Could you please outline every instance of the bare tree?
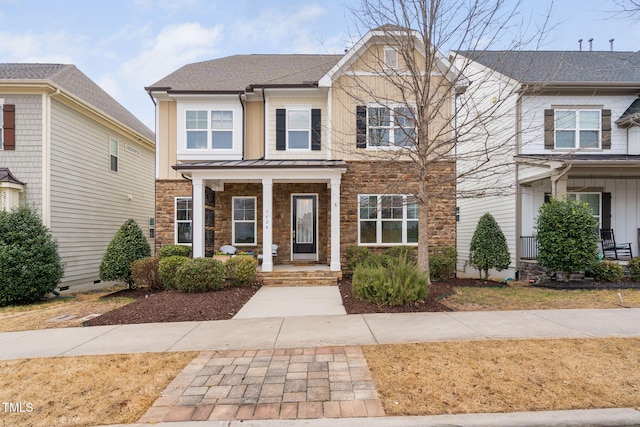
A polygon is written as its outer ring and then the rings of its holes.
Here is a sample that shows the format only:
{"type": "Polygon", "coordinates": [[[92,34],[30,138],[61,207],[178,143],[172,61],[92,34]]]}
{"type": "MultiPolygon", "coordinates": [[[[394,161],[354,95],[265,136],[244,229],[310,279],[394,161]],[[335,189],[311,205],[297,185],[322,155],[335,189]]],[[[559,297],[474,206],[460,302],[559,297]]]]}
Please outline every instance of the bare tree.
{"type": "Polygon", "coordinates": [[[631,17],[635,17],[640,15],[640,0],[614,0],[615,4],[619,7],[614,13],[617,15],[627,15],[631,17]]]}
{"type": "MultiPolygon", "coordinates": [[[[381,106],[367,111],[367,146],[380,149],[351,151],[349,155],[382,161],[403,169],[416,180],[415,197],[419,207],[419,235],[418,262],[421,270],[429,271],[429,245],[430,203],[438,198],[480,197],[514,191],[513,183],[504,179],[505,167],[512,163],[512,149],[516,131],[495,125],[499,115],[516,115],[512,105],[518,87],[491,70],[478,70],[462,51],[480,51],[498,46],[509,51],[538,46],[547,30],[548,15],[541,18],[542,25],[536,26],[531,17],[524,18],[519,14],[520,2],[514,4],[499,0],[363,0],[359,8],[353,11],[358,27],[367,31],[373,29],[373,34],[393,50],[376,49],[361,58],[360,71],[342,76],[338,83],[351,98],[352,103],[381,106]],[[498,83],[499,91],[490,94],[481,102],[474,101],[478,97],[464,96],[465,90],[483,91],[483,82],[490,80],[498,83]],[[449,191],[460,180],[471,184],[449,191]],[[441,173],[443,165],[449,165],[449,173],[441,173]],[[390,121],[395,125],[385,130],[390,121]]],[[[393,194],[393,188],[402,183],[390,181],[387,194],[393,194]]]]}

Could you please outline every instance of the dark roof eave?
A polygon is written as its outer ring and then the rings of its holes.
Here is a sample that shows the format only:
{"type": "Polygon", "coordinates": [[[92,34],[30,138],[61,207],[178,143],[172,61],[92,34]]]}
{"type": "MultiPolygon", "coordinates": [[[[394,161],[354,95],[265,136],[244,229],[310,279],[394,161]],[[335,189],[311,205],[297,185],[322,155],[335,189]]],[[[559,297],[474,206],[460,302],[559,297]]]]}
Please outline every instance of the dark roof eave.
{"type": "Polygon", "coordinates": [[[307,82],[292,84],[252,84],[247,87],[246,91],[252,91],[255,89],[269,89],[292,88],[318,88],[318,82],[316,81],[314,82],[307,82]]]}
{"type": "Polygon", "coordinates": [[[578,88],[612,88],[629,88],[640,89],[640,82],[548,82],[524,81],[519,83],[524,87],[529,86],[537,86],[543,89],[564,88],[569,88],[573,87],[578,88]]]}
{"type": "Polygon", "coordinates": [[[205,170],[234,169],[240,168],[253,169],[311,169],[324,168],[328,169],[339,168],[347,168],[347,163],[341,160],[320,160],[316,161],[304,160],[295,161],[297,160],[285,161],[281,160],[263,161],[231,161],[209,162],[190,164],[177,164],[172,166],[173,170],[180,171],[205,170]]]}

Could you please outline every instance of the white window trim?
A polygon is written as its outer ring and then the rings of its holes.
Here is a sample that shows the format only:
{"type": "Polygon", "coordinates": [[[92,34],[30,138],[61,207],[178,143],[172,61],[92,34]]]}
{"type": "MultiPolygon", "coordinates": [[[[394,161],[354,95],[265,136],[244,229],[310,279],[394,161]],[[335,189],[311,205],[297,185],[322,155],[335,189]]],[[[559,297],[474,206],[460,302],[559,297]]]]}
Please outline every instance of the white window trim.
{"type": "Polygon", "coordinates": [[[191,223],[192,240],[193,242],[193,236],[194,232],[193,225],[193,202],[192,197],[188,196],[179,196],[174,198],[174,244],[188,246],[192,246],[192,242],[191,243],[178,242],[178,223],[191,223]],[[178,220],[178,214],[177,216],[178,206],[178,200],[188,199],[191,203],[191,209],[192,211],[191,220],[178,220]]]}
{"type": "Polygon", "coordinates": [[[398,69],[398,53],[397,49],[392,46],[384,46],[383,49],[383,60],[384,68],[387,69],[391,69],[395,70],[398,69]],[[389,56],[392,52],[395,56],[394,64],[390,64],[391,57],[389,56]]]}
{"type": "Polygon", "coordinates": [[[243,133],[242,129],[243,123],[243,110],[237,96],[230,96],[222,95],[214,99],[206,100],[196,99],[192,97],[187,97],[183,99],[178,99],[177,110],[177,124],[176,128],[177,144],[177,160],[182,161],[232,160],[242,160],[243,133]],[[232,149],[213,149],[211,135],[211,111],[232,111],[233,118],[232,141],[232,149]],[[186,111],[207,111],[207,149],[187,149],[187,139],[186,118],[186,111]]]}
{"type": "Polygon", "coordinates": [[[601,150],[602,144],[602,109],[596,108],[578,108],[574,109],[568,108],[556,108],[554,111],[554,150],[563,151],[584,150],[586,151],[601,150]],[[562,131],[562,129],[557,129],[556,122],[556,112],[576,112],[576,128],[574,129],[575,137],[575,145],[572,147],[557,147],[557,140],[556,136],[558,131],[562,131]],[[597,112],[599,116],[599,121],[596,129],[580,129],[580,112],[597,112]],[[598,143],[597,147],[580,147],[580,130],[597,131],[598,133],[598,143]]]}
{"type": "Polygon", "coordinates": [[[208,151],[223,152],[229,152],[234,150],[234,139],[235,115],[233,109],[215,108],[209,109],[186,109],[184,113],[185,129],[185,150],[195,152],[204,150],[208,151]],[[189,129],[186,127],[187,113],[192,111],[199,112],[206,112],[207,116],[207,129],[189,129]],[[207,148],[203,149],[197,148],[188,148],[186,145],[188,131],[202,131],[206,132],[207,140],[207,148]],[[232,129],[226,129],[214,128],[211,123],[212,119],[212,112],[230,112],[232,116],[232,129]],[[216,131],[232,132],[232,148],[213,148],[213,132],[216,131]]]}
{"type": "Polygon", "coordinates": [[[120,169],[119,154],[119,141],[113,137],[109,137],[109,154],[108,161],[109,165],[108,166],[110,171],[116,173],[118,173],[120,169]],[[116,168],[117,169],[113,170],[111,164],[111,160],[112,156],[115,157],[116,161],[116,168]],[[115,143],[115,147],[116,149],[115,156],[112,152],[112,144],[115,143]]]}
{"type": "Polygon", "coordinates": [[[357,210],[358,220],[358,225],[357,229],[359,246],[378,247],[405,246],[418,246],[419,242],[407,242],[407,221],[414,221],[419,222],[418,218],[408,218],[408,207],[407,198],[412,197],[414,195],[406,194],[358,194],[358,206],[357,210]],[[373,220],[364,220],[360,218],[360,197],[372,197],[374,196],[377,198],[377,204],[376,208],[377,212],[376,225],[376,243],[365,243],[361,242],[361,231],[360,227],[361,221],[373,222],[373,220]],[[402,219],[382,219],[382,212],[381,199],[386,196],[403,196],[403,215],[402,219]],[[402,242],[396,243],[382,243],[382,223],[385,221],[402,221],[402,242]]]}
{"type": "Polygon", "coordinates": [[[376,103],[366,104],[367,111],[366,112],[366,150],[376,151],[387,150],[399,150],[410,149],[413,145],[402,146],[400,145],[395,145],[395,139],[394,130],[401,127],[396,126],[395,115],[395,109],[399,107],[404,107],[413,109],[415,114],[415,104],[396,103],[382,104],[376,103]],[[394,139],[393,144],[390,140],[389,145],[370,145],[370,139],[369,110],[372,108],[386,108],[390,110],[390,127],[375,127],[381,129],[388,129],[390,137],[394,139]]]}
{"type": "Polygon", "coordinates": [[[286,117],[285,123],[286,141],[286,150],[296,152],[310,152],[311,148],[312,108],[307,106],[297,106],[293,107],[286,107],[285,111],[286,117]],[[308,115],[308,122],[309,124],[308,129],[291,129],[289,126],[289,111],[305,111],[308,115]],[[307,148],[291,148],[289,142],[289,131],[305,131],[308,133],[307,148]]]}
{"type": "Polygon", "coordinates": [[[232,199],[232,210],[231,214],[232,226],[232,241],[234,246],[257,246],[257,219],[258,215],[257,206],[257,196],[233,196],[232,199]],[[254,204],[254,220],[235,220],[235,199],[252,199],[254,204]],[[241,223],[254,223],[254,233],[253,237],[254,243],[237,243],[235,233],[235,226],[236,222],[241,223]]]}

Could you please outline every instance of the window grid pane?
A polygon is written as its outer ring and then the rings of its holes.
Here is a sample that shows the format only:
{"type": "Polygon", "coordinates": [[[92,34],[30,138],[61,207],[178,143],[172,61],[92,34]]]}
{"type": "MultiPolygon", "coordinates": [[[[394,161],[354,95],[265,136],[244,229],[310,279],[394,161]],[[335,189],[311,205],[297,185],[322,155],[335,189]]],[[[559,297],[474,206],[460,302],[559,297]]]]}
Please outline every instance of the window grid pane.
{"type": "Polygon", "coordinates": [[[359,217],[359,243],[365,245],[387,245],[410,244],[418,243],[418,205],[415,197],[402,195],[359,195],[358,199],[359,217]]]}
{"type": "Polygon", "coordinates": [[[256,199],[251,197],[233,197],[233,228],[234,232],[233,241],[234,244],[243,244],[248,245],[256,243],[256,199]]]}

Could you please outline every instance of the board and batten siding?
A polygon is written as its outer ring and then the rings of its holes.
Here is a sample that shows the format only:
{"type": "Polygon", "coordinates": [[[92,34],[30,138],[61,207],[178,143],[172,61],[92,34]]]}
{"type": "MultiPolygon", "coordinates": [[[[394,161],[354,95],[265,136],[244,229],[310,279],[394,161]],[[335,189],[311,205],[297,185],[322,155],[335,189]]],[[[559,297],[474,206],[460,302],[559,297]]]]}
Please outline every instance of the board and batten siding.
{"type": "Polygon", "coordinates": [[[122,224],[129,218],[135,219],[145,236],[149,237],[148,220],[154,216],[154,152],[150,148],[127,138],[60,103],[52,101],[51,109],[51,231],[59,246],[59,251],[65,266],[65,274],[62,283],[68,286],[91,283],[99,278],[99,266],[107,246],[122,224]],[[111,172],[109,165],[109,137],[119,140],[118,172],[111,172]],[[127,145],[140,152],[139,156],[125,149],[127,145]]]}
{"type": "Polygon", "coordinates": [[[42,118],[42,110],[43,96],[38,94],[0,94],[0,99],[4,99],[4,104],[15,104],[16,147],[13,151],[0,150],[0,166],[9,168],[15,177],[26,184],[24,192],[21,196],[21,204],[25,203],[35,208],[42,218],[43,191],[42,182],[43,159],[42,136],[43,131],[42,118]]]}

